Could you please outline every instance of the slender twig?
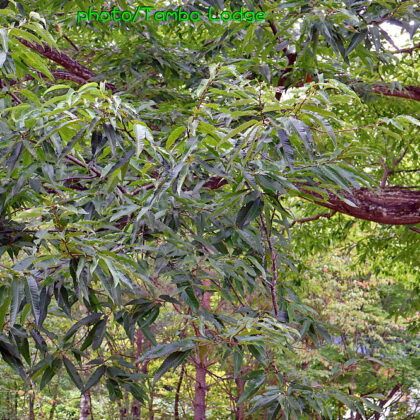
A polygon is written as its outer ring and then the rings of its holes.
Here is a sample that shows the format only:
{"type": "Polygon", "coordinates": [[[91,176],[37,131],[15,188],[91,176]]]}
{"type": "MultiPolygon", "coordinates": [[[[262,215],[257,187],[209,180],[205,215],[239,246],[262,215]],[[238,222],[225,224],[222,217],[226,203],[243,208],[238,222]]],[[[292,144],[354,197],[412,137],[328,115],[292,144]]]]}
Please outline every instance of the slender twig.
{"type": "Polygon", "coordinates": [[[65,35],[63,35],[63,38],[68,41],[71,46],[77,51],[79,52],[80,50],[77,46],[70,38],[65,35]]]}
{"type": "MultiPolygon", "coordinates": [[[[371,128],[375,127],[385,122],[382,121],[380,121],[376,123],[363,126],[355,127],[354,128],[338,130],[334,131],[334,133],[349,132],[350,132],[362,129],[371,128]]],[[[309,127],[313,130],[324,134],[328,134],[328,132],[324,130],[319,129],[314,127],[309,127]]]]}
{"type": "Polygon", "coordinates": [[[296,218],[292,224],[297,223],[304,223],[312,221],[317,220],[322,217],[329,218],[331,218],[336,212],[337,211],[333,211],[329,213],[322,213],[309,217],[297,219],[296,218]]]}
{"type": "Polygon", "coordinates": [[[186,365],[182,364],[179,379],[177,383],[176,391],[174,401],[174,420],[180,420],[179,411],[179,407],[180,393],[184,375],[185,370],[185,366],[186,365]]]}
{"type": "Polygon", "coordinates": [[[413,169],[399,170],[392,170],[390,173],[390,175],[392,175],[396,173],[406,173],[415,172],[419,172],[420,170],[418,167],[417,169],[413,169]]]}
{"type": "Polygon", "coordinates": [[[269,233],[265,222],[263,216],[261,216],[261,223],[266,235],[267,241],[271,256],[272,272],[272,281],[268,283],[269,285],[272,302],[274,313],[277,320],[279,316],[279,310],[277,296],[277,289],[276,291],[278,277],[277,276],[277,266],[276,255],[274,247],[272,241],[272,239],[269,233]]]}
{"type": "Polygon", "coordinates": [[[416,50],[419,49],[420,49],[420,43],[419,43],[414,46],[409,48],[398,49],[393,51],[388,51],[393,54],[407,53],[411,53],[416,50]]]}

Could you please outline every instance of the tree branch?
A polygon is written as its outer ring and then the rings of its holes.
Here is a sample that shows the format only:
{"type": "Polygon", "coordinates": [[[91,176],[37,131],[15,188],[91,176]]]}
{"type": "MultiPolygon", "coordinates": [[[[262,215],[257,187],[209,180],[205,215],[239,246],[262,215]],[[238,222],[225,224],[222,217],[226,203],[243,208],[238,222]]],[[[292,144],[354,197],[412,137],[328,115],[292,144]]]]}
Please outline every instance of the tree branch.
{"type": "Polygon", "coordinates": [[[420,49],[420,43],[419,43],[414,46],[409,48],[406,48],[400,49],[393,51],[389,51],[393,54],[406,53],[411,53],[416,50],[419,49],[420,49]]]}
{"type": "Polygon", "coordinates": [[[397,97],[419,101],[420,101],[420,87],[410,85],[404,86],[402,90],[393,89],[384,85],[378,84],[372,85],[372,93],[385,96],[397,97]]]}
{"type": "MultiPolygon", "coordinates": [[[[35,42],[30,42],[22,38],[18,37],[17,38],[20,42],[27,47],[35,51],[44,57],[49,59],[60,65],[65,68],[68,72],[77,77],[83,79],[87,82],[97,77],[96,73],[79,63],[72,58],[65,54],[45,44],[41,45],[35,42]]],[[[107,89],[114,91],[117,89],[114,85],[107,83],[106,85],[107,89]]]]}
{"type": "MultiPolygon", "coordinates": [[[[335,193],[327,192],[327,198],[325,201],[322,195],[308,188],[316,186],[312,184],[295,183],[294,185],[305,195],[301,197],[309,200],[308,195],[312,197],[312,201],[319,205],[330,209],[356,218],[385,224],[396,225],[408,225],[420,223],[420,190],[414,190],[415,187],[394,186],[381,189],[373,190],[366,188],[355,189],[350,192],[342,191],[335,193]],[[354,202],[354,206],[347,202],[354,202]],[[340,194],[346,201],[339,197],[340,194]]],[[[211,177],[205,185],[211,189],[217,189],[228,183],[225,179],[218,177],[211,177]]]]}
{"type": "Polygon", "coordinates": [[[326,218],[330,218],[337,212],[335,211],[328,213],[322,213],[309,217],[304,218],[296,219],[293,221],[292,225],[296,223],[304,223],[317,220],[323,217],[326,218]]]}
{"type": "Polygon", "coordinates": [[[267,228],[266,224],[264,220],[264,216],[261,216],[261,223],[265,233],[269,250],[270,251],[272,274],[272,280],[268,282],[269,285],[274,314],[277,320],[279,317],[279,310],[277,294],[277,283],[278,279],[277,272],[277,256],[273,245],[271,236],[267,228]]]}
{"type": "MultiPolygon", "coordinates": [[[[83,85],[88,81],[75,75],[64,71],[51,71],[51,73],[56,80],[67,80],[75,82],[79,85],[83,85]]],[[[35,80],[34,76],[28,75],[19,80],[17,79],[8,79],[7,81],[0,79],[0,88],[6,87],[7,85],[12,86],[19,84],[19,83],[31,80],[35,80]]],[[[47,79],[45,75],[37,71],[36,73],[40,78],[47,79]]],[[[14,94],[11,92],[6,92],[11,96],[14,94]]]]}
{"type": "Polygon", "coordinates": [[[420,191],[416,191],[409,188],[396,186],[373,190],[365,188],[354,190],[351,193],[340,191],[340,194],[347,202],[334,193],[328,193],[328,197],[326,201],[322,201],[322,196],[314,191],[306,189],[304,185],[300,185],[295,184],[301,191],[312,196],[315,203],[328,208],[353,217],[374,222],[395,225],[408,225],[420,223],[420,191]],[[350,205],[348,201],[354,202],[354,206],[350,205]]]}

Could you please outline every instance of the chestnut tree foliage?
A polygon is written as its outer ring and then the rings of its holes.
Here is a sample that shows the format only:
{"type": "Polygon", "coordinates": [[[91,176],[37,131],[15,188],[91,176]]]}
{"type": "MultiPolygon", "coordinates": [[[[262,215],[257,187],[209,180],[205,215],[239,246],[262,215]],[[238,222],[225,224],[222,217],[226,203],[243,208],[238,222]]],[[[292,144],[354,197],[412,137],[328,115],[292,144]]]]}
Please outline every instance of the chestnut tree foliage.
{"type": "Polygon", "coordinates": [[[42,413],[53,418],[86,418],[93,408],[104,418],[261,419],[415,418],[418,409],[418,377],[418,267],[420,192],[417,188],[420,112],[418,8],[417,1],[284,0],[131,1],[0,0],[0,346],[3,389],[14,393],[1,396],[3,418],[35,418],[42,413]],[[200,11],[200,21],[77,21],[77,10],[135,10],[138,5],[164,10],[200,11]],[[245,9],[267,13],[264,22],[208,21],[205,17],[210,6],[216,11],[245,9]],[[75,412],[59,406],[70,391],[77,401],[75,412]],[[99,398],[108,403],[94,406],[99,398]]]}

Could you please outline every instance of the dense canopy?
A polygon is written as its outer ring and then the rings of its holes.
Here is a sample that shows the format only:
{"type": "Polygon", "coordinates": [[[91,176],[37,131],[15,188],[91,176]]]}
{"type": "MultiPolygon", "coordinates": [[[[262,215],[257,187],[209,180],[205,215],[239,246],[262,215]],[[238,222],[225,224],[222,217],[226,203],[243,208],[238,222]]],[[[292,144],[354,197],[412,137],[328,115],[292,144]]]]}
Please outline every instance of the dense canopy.
{"type": "Polygon", "coordinates": [[[419,151],[420,139],[419,8],[416,1],[189,0],[175,1],[0,0],[0,327],[0,419],[239,419],[414,419],[419,413],[419,240],[420,226],[419,151]],[[181,12],[198,19],[177,19],[181,12]]]}

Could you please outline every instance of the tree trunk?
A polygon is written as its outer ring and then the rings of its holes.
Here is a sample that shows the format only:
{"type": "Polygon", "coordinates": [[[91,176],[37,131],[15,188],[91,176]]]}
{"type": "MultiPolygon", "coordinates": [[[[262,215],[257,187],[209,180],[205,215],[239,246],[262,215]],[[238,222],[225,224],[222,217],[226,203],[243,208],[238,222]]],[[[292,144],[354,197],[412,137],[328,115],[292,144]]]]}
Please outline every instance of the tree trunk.
{"type": "MultiPolygon", "coordinates": [[[[207,357],[204,351],[201,354],[198,351],[195,358],[196,365],[195,388],[195,393],[193,402],[194,414],[194,420],[206,420],[206,396],[208,388],[206,382],[207,357]]],[[[210,306],[211,292],[203,292],[201,303],[202,308],[209,310],[210,306]]],[[[211,285],[210,279],[205,279],[203,282],[203,286],[208,287],[211,285]]],[[[210,276],[213,274],[209,272],[210,276]]]]}
{"type": "MultiPolygon", "coordinates": [[[[241,404],[236,406],[235,420],[245,420],[245,410],[243,404],[241,404]]],[[[237,387],[237,401],[242,395],[244,390],[245,382],[243,379],[239,378],[235,379],[235,380],[237,387]]]]}
{"type": "MultiPolygon", "coordinates": [[[[134,420],[140,420],[141,418],[141,405],[140,401],[139,401],[134,398],[133,398],[131,406],[131,419],[134,420]]],[[[144,341],[142,332],[140,328],[137,330],[136,337],[136,351],[135,353],[136,357],[136,361],[140,357],[143,351],[143,347],[144,341]]],[[[136,368],[140,370],[140,366],[138,362],[135,363],[136,367],[136,368]]]]}
{"type": "Polygon", "coordinates": [[[52,420],[54,419],[55,409],[56,411],[57,402],[55,398],[54,400],[51,407],[49,414],[49,418],[47,419],[52,420]]]}
{"type": "Polygon", "coordinates": [[[207,390],[206,381],[206,370],[205,357],[199,358],[201,357],[197,356],[196,361],[197,367],[196,365],[195,389],[195,393],[193,405],[194,405],[194,420],[206,420],[206,394],[207,390]]]}
{"type": "Polygon", "coordinates": [[[54,387],[53,400],[49,414],[48,419],[49,420],[53,420],[54,418],[56,408],[58,400],[58,385],[57,385],[54,387]]]}
{"type": "Polygon", "coordinates": [[[119,412],[120,420],[126,420],[128,417],[128,395],[127,391],[125,392],[124,393],[124,398],[121,403],[120,401],[119,403],[119,412]]]}
{"type": "Polygon", "coordinates": [[[35,420],[34,404],[35,402],[35,394],[33,391],[29,396],[29,420],[35,420]]]}
{"type": "Polygon", "coordinates": [[[80,413],[79,420],[89,420],[89,416],[91,415],[91,407],[89,395],[89,392],[86,392],[81,395],[80,404],[80,413]]]}

